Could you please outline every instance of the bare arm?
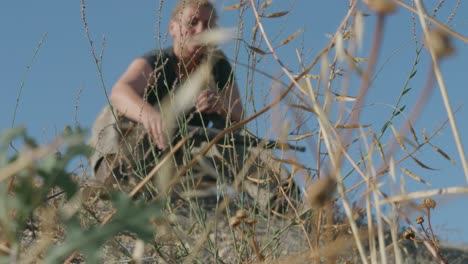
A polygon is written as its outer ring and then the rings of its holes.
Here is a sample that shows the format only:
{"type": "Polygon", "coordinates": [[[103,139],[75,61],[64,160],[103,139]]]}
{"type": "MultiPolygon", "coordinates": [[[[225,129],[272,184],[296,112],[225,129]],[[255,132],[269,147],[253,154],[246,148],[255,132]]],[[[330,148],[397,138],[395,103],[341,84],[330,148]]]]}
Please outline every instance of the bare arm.
{"type": "Polygon", "coordinates": [[[167,147],[162,120],[159,112],[151,105],[144,101],[143,97],[145,92],[145,90],[149,83],[154,82],[153,69],[146,60],[142,58],[138,58],[131,63],[128,68],[123,74],[113,87],[110,96],[110,100],[112,104],[118,111],[131,120],[141,123],[149,133],[156,144],[161,150],[167,147]]]}

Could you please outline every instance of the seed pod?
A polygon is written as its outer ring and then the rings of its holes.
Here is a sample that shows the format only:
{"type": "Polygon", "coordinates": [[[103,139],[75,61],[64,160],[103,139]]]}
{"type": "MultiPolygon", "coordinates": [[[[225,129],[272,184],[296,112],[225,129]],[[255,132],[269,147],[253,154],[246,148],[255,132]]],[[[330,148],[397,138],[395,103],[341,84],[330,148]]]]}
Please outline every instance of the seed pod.
{"type": "Polygon", "coordinates": [[[237,218],[242,219],[246,218],[248,214],[249,213],[245,210],[237,210],[236,215],[237,218]]]}
{"type": "Polygon", "coordinates": [[[416,219],[416,223],[419,224],[425,223],[424,222],[424,218],[423,217],[419,217],[416,219]]]}
{"type": "Polygon", "coordinates": [[[436,201],[431,198],[425,198],[424,200],[423,198],[422,205],[421,203],[422,207],[423,207],[427,209],[432,209],[436,207],[436,201]]]}
{"type": "Polygon", "coordinates": [[[409,229],[407,229],[403,232],[402,237],[407,240],[413,240],[415,237],[415,232],[414,234],[413,230],[408,228],[409,229]]]}
{"type": "Polygon", "coordinates": [[[233,217],[231,217],[229,221],[229,224],[231,228],[237,227],[240,223],[241,222],[239,218],[235,216],[233,217]]]}
{"type": "Polygon", "coordinates": [[[396,11],[396,4],[391,0],[365,0],[364,2],[367,4],[368,8],[372,10],[377,13],[382,14],[388,14],[392,13],[396,11]]]}
{"type": "Polygon", "coordinates": [[[453,47],[450,35],[445,31],[439,28],[430,31],[426,39],[426,46],[427,46],[432,48],[434,52],[436,57],[439,58],[446,57],[454,53],[454,47],[453,47]]]}
{"type": "Polygon", "coordinates": [[[333,197],[336,189],[336,181],[332,177],[328,176],[329,177],[324,177],[318,180],[311,185],[306,191],[304,195],[307,201],[312,207],[316,208],[320,208],[329,203],[333,197]]]}
{"type": "Polygon", "coordinates": [[[244,222],[249,225],[253,225],[257,223],[257,220],[254,218],[248,218],[250,219],[245,219],[244,222]]]}

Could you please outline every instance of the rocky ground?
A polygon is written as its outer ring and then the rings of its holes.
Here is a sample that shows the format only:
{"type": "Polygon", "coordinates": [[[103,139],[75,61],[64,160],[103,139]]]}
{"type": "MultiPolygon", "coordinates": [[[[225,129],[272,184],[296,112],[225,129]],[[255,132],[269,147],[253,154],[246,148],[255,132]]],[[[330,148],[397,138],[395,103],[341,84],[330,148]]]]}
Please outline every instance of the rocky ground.
{"type": "MultiPolygon", "coordinates": [[[[344,218],[339,219],[338,212],[331,205],[320,211],[322,215],[333,211],[335,215],[330,225],[323,223],[319,228],[315,220],[318,212],[297,206],[294,210],[287,206],[282,207],[270,212],[259,209],[250,200],[223,202],[212,197],[200,199],[173,199],[164,206],[163,213],[148,226],[153,232],[153,238],[144,242],[138,239],[134,233],[123,231],[95,247],[95,251],[100,254],[98,263],[267,263],[361,263],[352,233],[344,218]]],[[[55,210],[40,209],[34,216],[23,233],[23,238],[20,250],[23,259],[38,256],[32,263],[42,263],[42,254],[36,254],[43,246],[60,245],[68,235],[58,219],[58,213],[63,214],[66,207],[75,209],[74,214],[79,216],[82,230],[100,226],[113,211],[113,204],[108,200],[97,196],[83,202],[78,202],[76,206],[64,205],[63,200],[58,196],[48,201],[48,207],[55,210]],[[38,243],[48,237],[48,243],[38,243]],[[48,221],[42,221],[48,217],[48,221]]],[[[424,263],[436,263],[423,244],[411,241],[399,240],[399,247],[405,263],[411,264],[424,263]]],[[[464,248],[443,246],[440,251],[449,263],[468,263],[468,251],[464,248]]],[[[78,252],[68,259],[69,263],[89,263],[84,253],[78,252]]],[[[388,241],[388,263],[394,263],[393,248],[388,241]]]]}
{"type": "MultiPolygon", "coordinates": [[[[121,233],[103,244],[100,248],[95,249],[101,253],[99,263],[255,263],[259,262],[274,263],[311,263],[315,260],[326,261],[336,261],[336,263],[361,263],[348,227],[335,225],[331,228],[331,232],[321,234],[321,240],[316,242],[313,227],[307,219],[313,218],[313,212],[303,213],[300,222],[292,211],[283,215],[260,212],[246,206],[242,210],[232,204],[226,207],[215,201],[203,201],[199,203],[178,201],[173,203],[170,210],[166,210],[164,216],[153,223],[154,237],[150,242],[143,243],[131,233],[121,233]],[[315,247],[318,243],[320,249],[310,250],[309,244],[315,247]],[[134,258],[139,258],[142,262],[135,262],[134,258]]],[[[89,226],[96,225],[112,212],[112,205],[106,200],[95,200],[92,204],[88,203],[85,210],[81,210],[81,223],[84,229],[89,226]]],[[[399,245],[404,259],[404,263],[436,263],[422,244],[416,244],[410,241],[401,241],[399,245]]],[[[21,251],[28,252],[35,245],[34,240],[41,236],[41,222],[36,222],[25,230],[21,251]]],[[[442,255],[451,263],[468,263],[468,252],[464,248],[442,247],[442,255]]],[[[53,243],[61,243],[66,235],[59,225],[53,228],[53,243]]],[[[69,263],[86,263],[86,257],[77,253],[69,263]]],[[[388,250],[388,263],[394,263],[392,253],[388,250]]]]}

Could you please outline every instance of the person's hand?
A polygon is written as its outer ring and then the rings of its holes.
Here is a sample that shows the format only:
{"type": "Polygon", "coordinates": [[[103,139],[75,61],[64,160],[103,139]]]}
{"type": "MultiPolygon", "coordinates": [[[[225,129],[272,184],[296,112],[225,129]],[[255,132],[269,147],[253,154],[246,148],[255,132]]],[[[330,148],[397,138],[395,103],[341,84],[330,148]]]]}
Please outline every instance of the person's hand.
{"type": "Polygon", "coordinates": [[[196,106],[197,111],[204,113],[220,113],[224,107],[224,98],[214,91],[209,89],[205,89],[207,90],[203,90],[199,96],[197,101],[196,106]]]}
{"type": "Polygon", "coordinates": [[[167,138],[162,120],[162,118],[160,114],[157,110],[153,109],[151,111],[147,111],[146,113],[146,117],[142,117],[142,124],[149,134],[151,138],[156,144],[159,149],[163,150],[167,148],[167,138]]]}

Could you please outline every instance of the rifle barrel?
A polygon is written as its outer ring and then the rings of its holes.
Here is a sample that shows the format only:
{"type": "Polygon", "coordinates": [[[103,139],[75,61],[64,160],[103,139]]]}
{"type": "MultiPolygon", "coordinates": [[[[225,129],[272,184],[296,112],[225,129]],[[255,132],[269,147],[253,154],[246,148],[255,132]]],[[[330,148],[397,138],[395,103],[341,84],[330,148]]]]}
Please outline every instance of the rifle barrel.
{"type": "MultiPolygon", "coordinates": [[[[252,135],[245,135],[237,133],[230,133],[229,137],[230,137],[234,144],[244,144],[252,146],[260,146],[271,149],[273,148],[284,149],[289,149],[301,152],[305,152],[306,148],[302,146],[293,145],[288,143],[275,141],[273,140],[259,138],[252,135]]],[[[211,140],[224,131],[216,128],[207,128],[192,126],[188,126],[187,131],[194,132],[192,135],[193,138],[199,138],[209,140],[211,140]]]]}

